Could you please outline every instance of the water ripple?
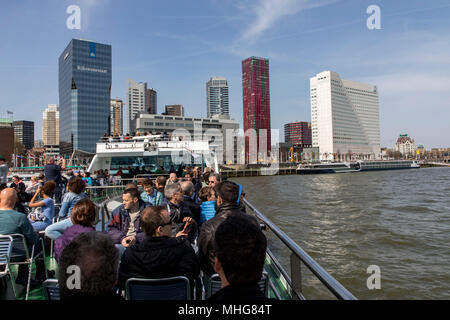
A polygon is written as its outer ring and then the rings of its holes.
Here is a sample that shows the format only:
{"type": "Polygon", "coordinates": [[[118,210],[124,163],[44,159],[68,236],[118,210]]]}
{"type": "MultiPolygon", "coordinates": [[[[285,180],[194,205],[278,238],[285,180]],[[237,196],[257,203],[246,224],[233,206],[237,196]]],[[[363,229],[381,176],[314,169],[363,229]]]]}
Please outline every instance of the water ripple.
{"type": "MultiPolygon", "coordinates": [[[[367,172],[341,175],[337,174],[302,176],[298,175],[284,176],[251,177],[232,179],[244,186],[249,201],[274,222],[355,295],[362,299],[449,299],[450,268],[448,262],[450,258],[450,200],[448,196],[450,189],[450,171],[446,168],[423,168],[418,170],[367,172]],[[380,265],[382,275],[382,290],[368,290],[366,286],[367,275],[366,270],[370,264],[380,265]]],[[[305,275],[305,293],[318,299],[330,298],[312,276],[305,275]]],[[[289,266],[289,255],[282,245],[271,240],[269,244],[285,266],[289,266]]]]}

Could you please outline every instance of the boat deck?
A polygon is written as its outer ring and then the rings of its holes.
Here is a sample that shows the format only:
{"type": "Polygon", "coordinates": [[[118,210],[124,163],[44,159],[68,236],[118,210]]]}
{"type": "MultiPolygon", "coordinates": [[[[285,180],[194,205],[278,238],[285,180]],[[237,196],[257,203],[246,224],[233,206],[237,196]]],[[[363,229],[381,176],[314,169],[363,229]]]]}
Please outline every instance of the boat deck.
{"type": "MultiPolygon", "coordinates": [[[[8,285],[4,286],[0,285],[0,300],[16,300],[9,280],[5,282],[8,285]]],[[[42,286],[38,286],[30,289],[28,300],[46,300],[43,287],[42,286]]],[[[47,270],[51,270],[55,271],[57,277],[57,263],[55,259],[51,257],[46,257],[46,264],[47,270]]],[[[25,300],[26,290],[26,286],[16,285],[17,293],[18,295],[17,300],[25,300]]],[[[14,269],[14,275],[17,276],[17,266],[15,265],[11,267],[14,269]]],[[[34,277],[35,268],[33,263],[33,275],[34,277]]]]}
{"type": "MultiPolygon", "coordinates": [[[[275,269],[271,266],[270,257],[267,257],[264,268],[268,274],[271,285],[269,285],[269,297],[271,298],[285,300],[290,300],[291,298],[290,294],[286,288],[285,283],[280,278],[275,269]]],[[[6,286],[0,285],[0,300],[16,300],[14,296],[10,282],[6,280],[6,286]]],[[[30,289],[28,300],[46,300],[43,285],[30,289]]],[[[58,268],[56,260],[51,257],[46,257],[46,263],[47,269],[55,272],[56,279],[58,275],[58,268]]],[[[26,287],[17,284],[16,287],[18,294],[17,300],[21,300],[25,300],[26,291],[26,287]]],[[[13,266],[15,276],[17,273],[17,266],[13,266]]],[[[33,266],[33,276],[35,271],[33,266]]]]}

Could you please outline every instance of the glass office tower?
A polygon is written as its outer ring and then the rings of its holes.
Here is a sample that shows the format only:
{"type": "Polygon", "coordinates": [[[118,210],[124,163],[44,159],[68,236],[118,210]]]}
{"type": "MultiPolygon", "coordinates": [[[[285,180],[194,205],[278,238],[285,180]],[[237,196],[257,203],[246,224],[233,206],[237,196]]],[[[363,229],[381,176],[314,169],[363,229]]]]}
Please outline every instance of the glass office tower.
{"type": "Polygon", "coordinates": [[[96,143],[101,136],[108,132],[108,121],[110,110],[111,75],[112,68],[111,61],[111,46],[84,40],[73,39],[68,45],[59,58],[59,90],[60,124],[60,146],[61,154],[71,154],[74,149],[94,153],[96,149],[96,143]]]}

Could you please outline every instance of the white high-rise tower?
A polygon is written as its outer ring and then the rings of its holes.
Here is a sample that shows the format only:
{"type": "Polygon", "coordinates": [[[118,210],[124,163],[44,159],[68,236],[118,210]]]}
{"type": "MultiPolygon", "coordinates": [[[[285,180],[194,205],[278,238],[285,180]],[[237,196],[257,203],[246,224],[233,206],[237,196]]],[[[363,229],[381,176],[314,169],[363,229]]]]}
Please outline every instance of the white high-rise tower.
{"type": "Polygon", "coordinates": [[[47,109],[43,113],[42,137],[43,143],[46,146],[59,146],[60,137],[59,136],[59,109],[57,104],[49,104],[47,109]]]}
{"type": "Polygon", "coordinates": [[[341,79],[339,75],[332,71],[323,71],[310,79],[311,118],[312,126],[312,141],[313,147],[319,147],[320,156],[322,160],[341,160],[356,156],[363,159],[372,159],[379,158],[380,152],[379,100],[377,86],[341,79]]]}
{"type": "Polygon", "coordinates": [[[214,115],[225,115],[229,117],[229,93],[227,81],[224,77],[213,77],[206,83],[207,103],[207,117],[210,118],[214,115]]]}
{"type": "Polygon", "coordinates": [[[147,85],[147,83],[137,82],[131,79],[127,79],[127,129],[130,134],[136,131],[136,120],[141,113],[148,113],[149,99],[147,85]]]}

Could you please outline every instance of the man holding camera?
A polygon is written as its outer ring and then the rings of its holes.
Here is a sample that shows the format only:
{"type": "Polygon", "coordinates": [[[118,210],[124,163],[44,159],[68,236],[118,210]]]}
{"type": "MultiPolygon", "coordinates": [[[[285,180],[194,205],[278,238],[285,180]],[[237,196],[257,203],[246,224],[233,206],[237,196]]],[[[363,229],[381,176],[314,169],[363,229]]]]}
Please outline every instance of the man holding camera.
{"type": "Polygon", "coordinates": [[[55,159],[52,157],[50,157],[47,162],[44,168],[45,182],[52,181],[56,182],[55,195],[55,202],[59,204],[61,203],[62,196],[63,186],[61,171],[66,168],[66,163],[64,158],[59,159],[55,165],[55,159]]]}

